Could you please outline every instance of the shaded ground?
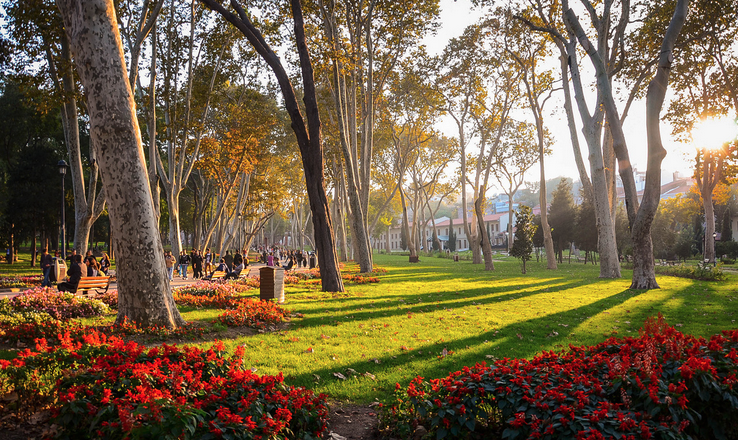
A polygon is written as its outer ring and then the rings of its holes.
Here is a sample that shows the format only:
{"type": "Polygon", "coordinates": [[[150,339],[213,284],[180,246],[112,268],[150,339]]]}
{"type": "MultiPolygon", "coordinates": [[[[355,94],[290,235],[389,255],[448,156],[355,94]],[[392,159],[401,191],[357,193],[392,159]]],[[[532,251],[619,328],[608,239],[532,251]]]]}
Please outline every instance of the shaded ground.
{"type": "Polygon", "coordinates": [[[366,440],[379,439],[377,408],[343,403],[337,403],[333,402],[331,408],[329,422],[329,427],[324,439],[329,440],[366,440]]]}

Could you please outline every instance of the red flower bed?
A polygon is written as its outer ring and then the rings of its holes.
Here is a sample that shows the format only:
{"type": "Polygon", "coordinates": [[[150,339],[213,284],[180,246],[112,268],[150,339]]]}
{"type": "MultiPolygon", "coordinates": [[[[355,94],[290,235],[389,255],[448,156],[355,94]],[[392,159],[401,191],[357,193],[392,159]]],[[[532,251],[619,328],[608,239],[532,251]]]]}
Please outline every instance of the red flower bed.
{"type": "Polygon", "coordinates": [[[284,317],[288,316],[290,312],[271,301],[259,301],[248,299],[242,299],[235,309],[229,310],[218,316],[218,320],[222,323],[228,326],[246,326],[261,329],[265,329],[269,326],[275,325],[283,321],[284,317]]]}
{"type": "Polygon", "coordinates": [[[310,390],[283,385],[283,376],[256,376],[242,362],[243,351],[230,357],[225,354],[223,345],[219,342],[207,350],[190,347],[163,346],[148,349],[142,345],[97,333],[84,336],[84,343],[73,342],[68,334],[59,337],[61,343],[53,347],[40,339],[35,351],[25,350],[13,361],[0,360],[0,392],[19,394],[18,404],[39,407],[52,403],[53,421],[60,429],[59,436],[65,438],[181,438],[282,439],[286,438],[309,439],[320,438],[325,429],[328,413],[324,395],[317,396],[310,390]]]}
{"type": "Polygon", "coordinates": [[[649,319],[638,338],[611,339],[592,347],[573,347],[561,353],[545,352],[529,361],[524,359],[504,359],[489,365],[482,363],[453,373],[446,378],[427,381],[418,376],[405,390],[397,384],[397,401],[384,410],[384,423],[399,437],[409,436],[422,424],[434,438],[471,438],[475,435],[490,437],[493,432],[503,439],[647,439],[651,438],[682,439],[714,437],[724,439],[726,434],[738,432],[738,392],[733,388],[738,380],[738,330],[724,332],[707,340],[683,334],[668,326],[660,315],[658,320],[649,319]]]}

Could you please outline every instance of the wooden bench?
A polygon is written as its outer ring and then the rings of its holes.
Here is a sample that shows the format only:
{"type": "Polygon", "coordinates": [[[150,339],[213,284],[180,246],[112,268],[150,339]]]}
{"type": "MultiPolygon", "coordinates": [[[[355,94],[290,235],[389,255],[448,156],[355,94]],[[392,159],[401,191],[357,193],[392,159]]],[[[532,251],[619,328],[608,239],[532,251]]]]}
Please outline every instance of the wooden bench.
{"type": "Polygon", "coordinates": [[[205,277],[205,279],[211,281],[224,278],[226,276],[226,272],[224,271],[214,271],[209,277],[205,277]]]}
{"type": "Polygon", "coordinates": [[[90,290],[95,290],[95,294],[106,293],[109,287],[111,277],[107,276],[98,276],[96,277],[83,277],[81,278],[75,293],[78,294],[88,294],[90,290]]]}

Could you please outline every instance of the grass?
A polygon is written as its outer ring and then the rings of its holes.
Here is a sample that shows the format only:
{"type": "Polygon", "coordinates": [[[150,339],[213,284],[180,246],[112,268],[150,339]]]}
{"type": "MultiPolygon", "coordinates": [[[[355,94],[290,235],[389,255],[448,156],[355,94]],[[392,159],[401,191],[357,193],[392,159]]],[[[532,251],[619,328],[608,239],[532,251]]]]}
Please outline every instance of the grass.
{"type": "MultiPolygon", "coordinates": [[[[223,341],[231,350],[240,345],[246,348],[246,364],[263,374],[283,373],[288,383],[306,386],[328,394],[334,399],[362,403],[389,398],[396,382],[404,384],[417,375],[429,378],[442,377],[455,370],[494,357],[530,357],[543,350],[559,350],[573,345],[588,345],[600,342],[609,336],[635,336],[646,318],[662,313],[669,323],[685,333],[706,336],[734,327],[738,307],[737,276],[731,273],[725,282],[706,282],[663,276],[657,277],[662,289],[643,292],[629,290],[631,271],[624,271],[622,280],[603,280],[598,278],[599,266],[563,263],[557,271],[547,271],[543,263],[529,262],[529,273],[521,276],[518,261],[509,259],[497,262],[495,272],[484,272],[483,266],[433,257],[421,257],[421,263],[409,264],[407,256],[375,255],[375,265],[388,269],[377,284],[348,285],[345,294],[324,293],[304,286],[286,286],[286,308],[305,317],[293,319],[286,331],[259,334],[223,341]],[[342,381],[332,373],[342,373],[347,379],[342,381]]],[[[181,308],[185,320],[212,320],[220,311],[181,308]]],[[[250,296],[258,296],[256,289],[250,296]]]]}

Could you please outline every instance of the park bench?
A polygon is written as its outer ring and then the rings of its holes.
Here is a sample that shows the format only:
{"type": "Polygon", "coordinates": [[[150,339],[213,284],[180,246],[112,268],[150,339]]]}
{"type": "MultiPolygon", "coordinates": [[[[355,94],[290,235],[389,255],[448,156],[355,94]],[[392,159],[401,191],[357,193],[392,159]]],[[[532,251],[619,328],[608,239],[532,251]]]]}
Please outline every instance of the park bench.
{"type": "Polygon", "coordinates": [[[109,287],[110,283],[111,277],[107,276],[94,276],[92,277],[82,277],[79,282],[77,289],[75,293],[81,295],[88,294],[90,290],[94,290],[96,294],[106,293],[109,287]]]}
{"type": "Polygon", "coordinates": [[[204,279],[212,281],[215,280],[224,278],[226,276],[226,272],[224,271],[214,271],[209,277],[205,277],[204,279]]]}

